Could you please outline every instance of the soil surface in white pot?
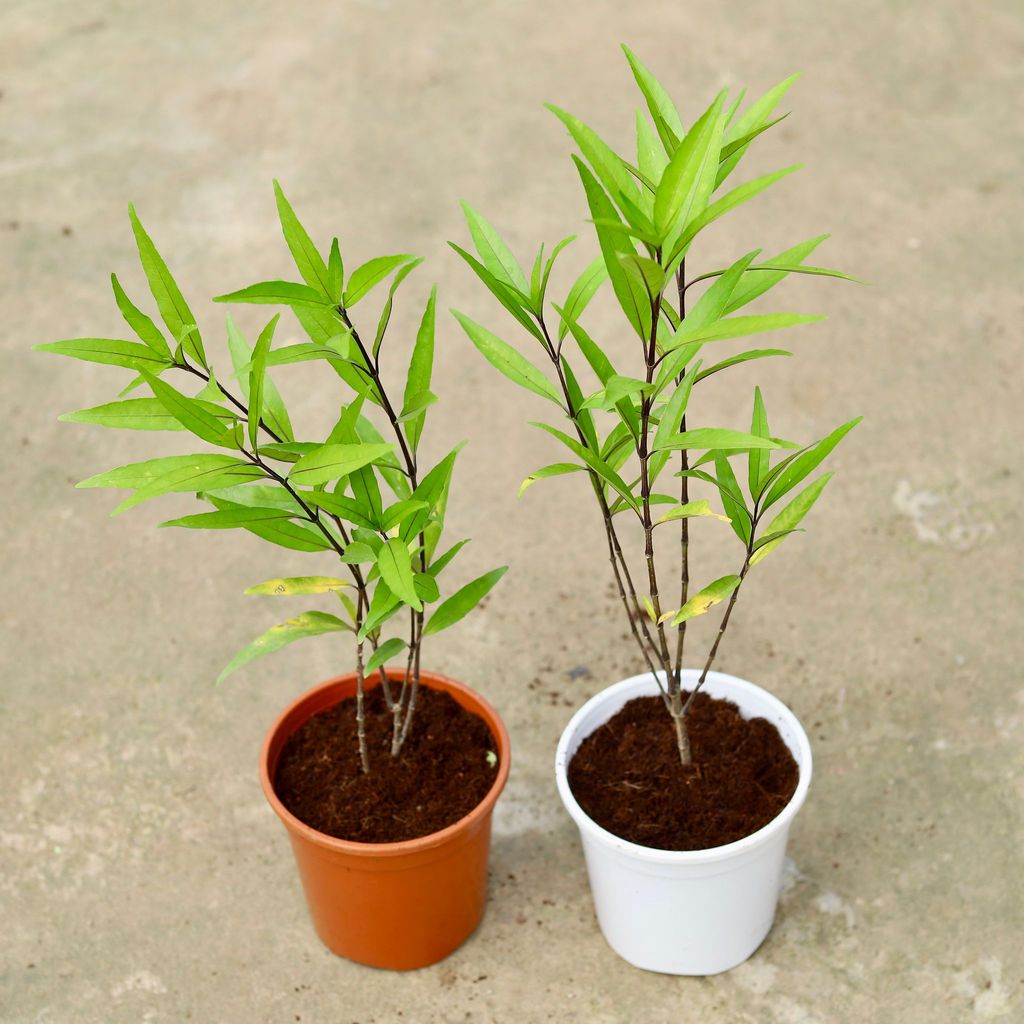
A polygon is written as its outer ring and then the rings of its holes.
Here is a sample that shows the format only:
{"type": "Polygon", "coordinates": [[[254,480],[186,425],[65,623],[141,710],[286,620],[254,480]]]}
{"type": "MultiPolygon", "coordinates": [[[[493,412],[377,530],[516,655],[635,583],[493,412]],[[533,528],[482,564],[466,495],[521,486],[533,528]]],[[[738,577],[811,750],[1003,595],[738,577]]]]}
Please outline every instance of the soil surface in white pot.
{"type": "Polygon", "coordinates": [[[459,705],[449,694],[421,686],[410,732],[397,758],[391,756],[392,720],[380,686],[368,691],[365,698],[366,732],[371,771],[367,775],[360,769],[354,696],[311,717],[285,742],[274,777],[274,790],[287,809],[304,823],[327,835],[356,842],[385,843],[405,841],[434,833],[462,819],[484,799],[494,782],[498,768],[497,745],[483,719],[459,705]]]}
{"type": "Polygon", "coordinates": [[[764,827],[785,807],[798,787],[799,767],[774,725],[762,718],[744,719],[735,703],[701,693],[696,697],[687,715],[692,760],[689,766],[681,763],[673,723],[660,696],[634,698],[582,742],[568,766],[568,781],[574,796],[585,813],[602,828],[628,841],[654,849],[677,850],[710,849],[742,839],[764,827]]]}

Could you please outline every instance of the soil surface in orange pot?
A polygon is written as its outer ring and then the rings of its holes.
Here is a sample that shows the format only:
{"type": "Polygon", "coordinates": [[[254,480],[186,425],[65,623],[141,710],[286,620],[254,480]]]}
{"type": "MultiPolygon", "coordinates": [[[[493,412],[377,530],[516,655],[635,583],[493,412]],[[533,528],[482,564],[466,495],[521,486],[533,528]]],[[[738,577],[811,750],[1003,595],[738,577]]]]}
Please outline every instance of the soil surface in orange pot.
{"type": "Polygon", "coordinates": [[[485,721],[463,708],[449,694],[421,686],[412,727],[398,758],[391,757],[392,717],[379,686],[366,693],[366,729],[371,772],[367,775],[360,768],[354,696],[312,717],[285,742],[276,770],[273,787],[283,804],[300,820],[324,834],[355,842],[384,843],[409,840],[437,832],[466,816],[487,795],[497,773],[496,745],[485,721]]]}
{"type": "Polygon", "coordinates": [[[798,784],[799,768],[774,725],[762,718],[744,719],[735,704],[699,692],[687,715],[693,763],[681,765],[673,723],[660,697],[635,698],[582,742],[570,763],[567,780],[580,807],[601,827],[630,842],[656,849],[675,850],[708,849],[739,840],[765,826],[787,805],[798,784]]]}

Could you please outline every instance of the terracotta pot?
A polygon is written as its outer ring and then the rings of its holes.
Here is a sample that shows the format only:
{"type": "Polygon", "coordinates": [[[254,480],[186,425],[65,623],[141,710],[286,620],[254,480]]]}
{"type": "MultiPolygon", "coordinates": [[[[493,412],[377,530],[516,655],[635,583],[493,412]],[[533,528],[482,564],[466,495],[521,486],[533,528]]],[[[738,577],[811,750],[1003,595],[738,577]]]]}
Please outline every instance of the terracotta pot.
{"type": "MultiPolygon", "coordinates": [[[[464,685],[437,673],[421,672],[421,684],[450,694],[459,704],[483,718],[495,739],[499,760],[497,777],[485,798],[467,816],[439,832],[408,841],[376,844],[347,841],[328,836],[303,823],[286,809],[274,791],[272,781],[284,741],[313,715],[356,693],[356,673],[339,676],[306,692],[283,711],[266,735],[261,754],[260,771],[264,794],[289,834],[314,927],[324,944],[337,954],[357,962],[381,968],[407,971],[440,961],[460,946],[475,929],[484,912],[492,813],[509,773],[510,745],[506,729],[491,704],[464,685]]],[[[378,675],[366,681],[368,690],[379,684],[378,675]]]]}

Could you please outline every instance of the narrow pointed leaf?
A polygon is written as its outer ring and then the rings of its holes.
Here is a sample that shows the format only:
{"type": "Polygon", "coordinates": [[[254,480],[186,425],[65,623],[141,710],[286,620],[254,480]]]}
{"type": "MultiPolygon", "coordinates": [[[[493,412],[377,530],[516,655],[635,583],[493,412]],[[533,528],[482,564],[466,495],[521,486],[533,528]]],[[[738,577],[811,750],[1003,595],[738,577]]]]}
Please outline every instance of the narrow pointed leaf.
{"type": "Polygon", "coordinates": [[[206,359],[199,330],[195,327],[196,321],[167,266],[137,216],[133,206],[129,204],[129,214],[140,258],[146,277],[162,318],[173,338],[180,341],[186,354],[192,356],[199,365],[206,369],[206,359]]]}
{"type": "MultiPolygon", "coordinates": [[[[59,421],[87,423],[112,428],[143,430],[160,430],[181,431],[186,429],[182,423],[168,411],[157,398],[144,398],[120,401],[61,415],[59,421]]],[[[228,410],[207,402],[198,402],[205,411],[220,418],[225,429],[236,420],[236,416],[228,410]]]]}
{"type": "Polygon", "coordinates": [[[346,477],[365,466],[379,460],[394,449],[394,444],[368,444],[350,443],[348,444],[326,444],[298,461],[289,474],[289,480],[294,483],[311,486],[346,477]]]}
{"type": "Polygon", "coordinates": [[[116,274],[111,274],[111,283],[117,305],[125,321],[142,341],[162,359],[168,363],[172,362],[172,354],[162,333],[152,320],[132,303],[118,281],[116,274]]]}
{"type": "Polygon", "coordinates": [[[649,70],[627,46],[623,45],[623,49],[637,83],[646,100],[649,109],[666,151],[670,155],[674,153],[685,133],[677,109],[665,89],[649,70]]]}
{"type": "Polygon", "coordinates": [[[766,536],[750,558],[751,565],[757,564],[781,543],[789,533],[793,532],[816,501],[833,475],[827,472],[804,489],[784,507],[782,511],[768,524],[766,536]]]}
{"type": "Polygon", "coordinates": [[[481,261],[494,277],[518,291],[524,300],[529,298],[531,289],[520,265],[505,242],[495,228],[481,215],[463,200],[462,207],[469,230],[481,261]]]}
{"type": "Polygon", "coordinates": [[[389,588],[400,600],[418,610],[422,610],[422,603],[415,590],[413,572],[408,547],[401,539],[391,538],[381,548],[377,557],[377,564],[382,578],[389,588]]]}
{"type": "MultiPolygon", "coordinates": [[[[279,392],[271,379],[267,376],[264,381],[262,401],[263,409],[262,421],[277,435],[287,441],[294,440],[294,435],[289,416],[279,392]]],[[[252,353],[248,344],[235,324],[233,319],[229,314],[226,319],[228,347],[233,366],[238,376],[239,385],[245,400],[249,400],[249,369],[252,359],[252,353]]]]}
{"type": "Polygon", "coordinates": [[[562,308],[555,307],[561,318],[558,334],[560,340],[564,338],[571,324],[575,324],[593,296],[608,277],[608,273],[603,256],[599,256],[583,271],[574,283],[562,308]]]}
{"type": "Polygon", "coordinates": [[[408,647],[407,642],[400,638],[390,638],[379,646],[373,653],[367,661],[364,670],[367,675],[382,666],[389,660],[394,658],[408,647]]]}
{"type": "Polygon", "coordinates": [[[538,369],[516,350],[486,329],[458,311],[452,310],[453,314],[459,322],[474,345],[491,364],[509,379],[523,387],[553,402],[561,407],[562,403],[554,384],[538,369]]]}
{"type": "Polygon", "coordinates": [[[586,470],[585,466],[569,463],[557,463],[543,467],[526,477],[520,486],[518,492],[519,498],[532,485],[539,480],[586,470]]]}
{"type": "MultiPolygon", "coordinates": [[[[769,452],[763,449],[751,449],[748,456],[748,479],[749,493],[753,496],[759,493],[761,482],[768,471],[770,460],[769,452]]],[[[751,427],[751,434],[767,439],[770,435],[767,417],[762,395],[759,387],[755,387],[751,427]]]]}
{"type": "Polygon", "coordinates": [[[481,576],[461,588],[439,606],[427,622],[423,631],[424,636],[431,635],[454,625],[480,603],[507,571],[507,567],[500,567],[481,576]]]}
{"type": "Polygon", "coordinates": [[[279,313],[271,319],[261,332],[253,351],[249,376],[249,394],[248,435],[253,449],[257,449],[259,429],[263,413],[264,387],[269,352],[276,326],[280,318],[279,313]]]}
{"type": "Polygon", "coordinates": [[[256,658],[278,650],[294,641],[330,632],[347,630],[346,624],[335,616],[313,610],[291,618],[273,627],[244,648],[237,654],[221,673],[217,680],[218,684],[235,671],[256,658]]]}
{"type": "Polygon", "coordinates": [[[304,576],[298,577],[273,578],[248,588],[243,592],[248,595],[262,595],[285,596],[330,593],[353,587],[351,583],[338,578],[323,576],[304,576]]]}
{"type": "Polygon", "coordinates": [[[706,612],[729,596],[739,585],[741,581],[738,575],[729,575],[721,578],[708,585],[687,601],[679,610],[672,621],[674,626],[706,612]]]}
{"type": "MultiPolygon", "coordinates": [[[[417,333],[407,375],[402,415],[407,415],[422,400],[421,396],[430,395],[434,350],[437,290],[435,285],[431,290],[417,333]]],[[[405,428],[406,436],[412,450],[416,451],[425,425],[426,405],[417,408],[416,415],[412,416],[405,428]]]]}
{"type": "Polygon", "coordinates": [[[333,296],[328,269],[322,257],[285,196],[279,182],[275,179],[273,183],[282,232],[294,259],[299,272],[306,284],[322,294],[325,299],[332,300],[333,296]]]}
{"type": "Polygon", "coordinates": [[[353,306],[371,290],[397,268],[414,260],[414,256],[407,254],[400,254],[373,258],[360,266],[351,274],[344,294],[343,303],[347,308],[353,306]]]}
{"type": "Polygon", "coordinates": [[[245,527],[253,523],[288,519],[292,513],[284,509],[274,508],[244,507],[227,508],[211,512],[195,514],[163,522],[160,527],[176,527],[194,529],[232,529],[245,527]]]}
{"type": "Polygon", "coordinates": [[[776,449],[785,446],[777,441],[734,430],[721,428],[697,428],[673,434],[664,442],[658,446],[658,450],[695,450],[699,449],[710,450],[735,451],[753,448],[776,449]]]}
{"type": "Polygon", "coordinates": [[[772,483],[762,504],[762,508],[768,508],[816,469],[848,433],[861,421],[862,417],[856,418],[839,427],[794,460],[772,483]]]}
{"type": "Polygon", "coordinates": [[[81,338],[44,343],[33,346],[34,350],[54,353],[90,362],[124,367],[138,372],[145,368],[157,373],[171,364],[171,360],[158,355],[151,347],[140,343],[117,339],[81,338]]]}
{"type": "Polygon", "coordinates": [[[250,304],[265,304],[286,305],[292,307],[322,307],[330,305],[330,301],[321,291],[306,284],[277,280],[257,283],[242,289],[215,297],[214,302],[234,302],[250,304]]]}
{"type": "Polygon", "coordinates": [[[237,447],[233,440],[232,432],[222,417],[210,411],[208,404],[182,394],[164,381],[152,375],[148,370],[143,369],[139,371],[152,390],[156,398],[186,429],[207,442],[228,447],[237,447]]]}

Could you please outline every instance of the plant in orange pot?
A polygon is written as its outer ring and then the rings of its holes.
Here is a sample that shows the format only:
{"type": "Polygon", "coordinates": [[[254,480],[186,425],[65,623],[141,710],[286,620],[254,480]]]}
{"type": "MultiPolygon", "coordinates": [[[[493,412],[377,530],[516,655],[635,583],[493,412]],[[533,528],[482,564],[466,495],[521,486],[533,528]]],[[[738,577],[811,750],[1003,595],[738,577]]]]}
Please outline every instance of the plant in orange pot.
{"type": "Polygon", "coordinates": [[[135,372],[117,401],[65,415],[62,419],[120,429],[183,431],[214,449],[138,462],[89,478],[78,486],[131,489],[114,514],[166,493],[192,492],[207,509],[162,524],[189,529],[242,529],[272,544],[329,559],[335,574],[280,577],[255,584],[247,594],[309,597],[333,603],[333,609],[307,609],[270,628],[235,656],[219,677],[302,638],[348,633],[355,669],[310,690],[284,710],[266,736],[259,762],[264,793],[289,834],[316,931],[330,949],[355,961],[396,970],[424,966],[447,956],[473,932],[484,909],[492,811],[508,777],[510,751],[506,730],[491,705],[467,686],[421,667],[425,639],[457,623],[483,599],[506,571],[494,569],[442,597],[442,575],[467,541],[443,548],[440,543],[457,447],[433,466],[424,466],[418,452],[432,393],[436,291],[430,291],[399,391],[385,372],[385,343],[396,291],[421,260],[405,254],[372,258],[346,275],[337,238],[324,258],[275,182],[280,224],[302,281],[266,281],[216,299],[290,308],[306,338],[280,345],[280,314],[273,315],[251,347],[229,315],[226,325],[231,370],[215,373],[194,316],[133,208],[130,215],[142,265],[164,327],[134,305],[113,275],[114,299],[136,339],[70,339],[37,346],[44,350],[135,372]],[[299,440],[270,370],[312,360],[323,361],[341,392],[337,421],[324,440],[299,440]],[[355,306],[390,281],[382,307],[367,328],[355,306]],[[147,397],[124,396],[145,387],[147,397]]]}

